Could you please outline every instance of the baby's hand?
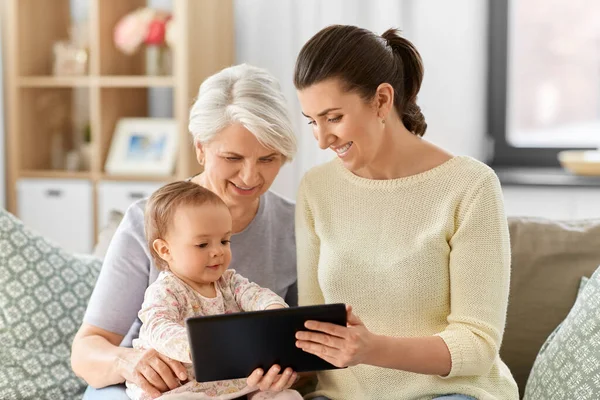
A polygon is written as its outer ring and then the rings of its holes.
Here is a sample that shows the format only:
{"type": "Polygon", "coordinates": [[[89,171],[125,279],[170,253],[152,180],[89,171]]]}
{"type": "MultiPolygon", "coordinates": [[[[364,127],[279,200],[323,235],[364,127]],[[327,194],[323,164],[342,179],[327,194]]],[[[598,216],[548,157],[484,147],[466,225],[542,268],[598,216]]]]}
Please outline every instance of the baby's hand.
{"type": "Polygon", "coordinates": [[[248,386],[264,391],[280,392],[289,388],[296,382],[297,377],[297,373],[290,368],[286,368],[283,372],[279,365],[273,365],[266,374],[262,369],[258,368],[248,377],[247,382],[248,386]]]}
{"type": "Polygon", "coordinates": [[[283,305],[279,304],[273,304],[269,306],[264,310],[269,310],[278,309],[287,308],[283,305]]]}

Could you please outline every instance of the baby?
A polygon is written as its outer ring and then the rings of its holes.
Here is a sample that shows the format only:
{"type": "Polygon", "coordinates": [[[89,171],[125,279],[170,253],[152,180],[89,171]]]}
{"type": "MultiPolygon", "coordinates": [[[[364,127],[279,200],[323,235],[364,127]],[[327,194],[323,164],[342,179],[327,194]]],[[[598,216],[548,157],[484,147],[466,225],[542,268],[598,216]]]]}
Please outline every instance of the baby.
{"type": "MultiPolygon", "coordinates": [[[[174,182],[162,187],[150,197],[145,209],[145,231],[151,253],[160,272],[156,281],[148,287],[139,317],[143,324],[138,338],[133,343],[134,348],[145,349],[152,348],[170,358],[182,362],[187,369],[189,380],[176,389],[164,393],[164,398],[233,399],[246,395],[253,400],[271,399],[284,400],[303,399],[298,392],[291,390],[279,392],[261,392],[256,388],[247,386],[246,379],[201,383],[194,381],[188,339],[184,321],[190,317],[272,309],[288,307],[284,300],[271,291],[254,284],[228,268],[231,260],[230,239],[232,232],[232,219],[228,208],[216,194],[196,184],[189,182],[174,182]]],[[[132,382],[126,382],[128,395],[131,399],[142,400],[151,398],[132,382]]]]}

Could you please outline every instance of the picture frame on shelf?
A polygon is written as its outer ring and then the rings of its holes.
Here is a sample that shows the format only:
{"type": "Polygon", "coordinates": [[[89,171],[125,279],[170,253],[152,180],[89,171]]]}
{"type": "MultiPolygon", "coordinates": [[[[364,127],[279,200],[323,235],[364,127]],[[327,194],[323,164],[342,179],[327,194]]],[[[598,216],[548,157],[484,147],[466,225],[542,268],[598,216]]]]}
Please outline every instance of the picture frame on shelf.
{"type": "Polygon", "coordinates": [[[116,175],[168,176],[174,173],[178,140],[177,120],[168,118],[121,118],[116,125],[104,170],[109,174],[116,175]]]}

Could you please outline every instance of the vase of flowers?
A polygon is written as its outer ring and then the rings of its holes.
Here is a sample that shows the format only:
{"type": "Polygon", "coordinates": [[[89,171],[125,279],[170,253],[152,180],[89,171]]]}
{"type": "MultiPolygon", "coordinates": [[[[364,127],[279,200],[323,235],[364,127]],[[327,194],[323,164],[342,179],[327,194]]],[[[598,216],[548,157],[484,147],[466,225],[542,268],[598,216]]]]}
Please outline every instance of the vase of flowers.
{"type": "Polygon", "coordinates": [[[146,58],[146,73],[149,75],[170,75],[172,70],[171,53],[174,43],[173,39],[174,35],[174,25],[172,15],[166,11],[143,7],[132,12],[123,17],[117,24],[114,31],[114,41],[117,48],[122,52],[129,55],[136,53],[143,46],[145,46],[146,58]]]}

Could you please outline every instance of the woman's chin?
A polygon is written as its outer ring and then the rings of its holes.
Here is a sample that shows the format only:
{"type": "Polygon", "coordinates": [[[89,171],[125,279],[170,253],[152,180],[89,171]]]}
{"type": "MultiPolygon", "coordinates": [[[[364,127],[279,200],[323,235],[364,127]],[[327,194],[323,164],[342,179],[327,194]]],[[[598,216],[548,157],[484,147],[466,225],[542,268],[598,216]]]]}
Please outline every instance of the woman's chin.
{"type": "Polygon", "coordinates": [[[348,158],[346,159],[341,159],[343,166],[350,171],[356,174],[361,168],[362,167],[358,161],[354,158],[348,158]]]}

